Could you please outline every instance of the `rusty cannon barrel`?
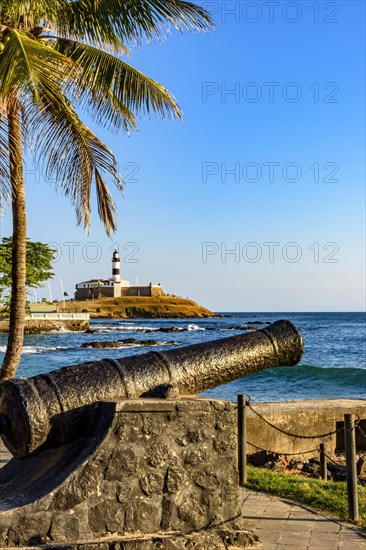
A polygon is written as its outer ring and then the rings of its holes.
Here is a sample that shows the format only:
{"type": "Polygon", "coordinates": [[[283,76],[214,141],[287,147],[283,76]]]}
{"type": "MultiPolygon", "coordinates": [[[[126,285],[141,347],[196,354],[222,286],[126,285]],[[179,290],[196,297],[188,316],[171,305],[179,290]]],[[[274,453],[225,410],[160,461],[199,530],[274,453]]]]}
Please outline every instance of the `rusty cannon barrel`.
{"type": "Polygon", "coordinates": [[[181,395],[192,395],[267,368],[296,365],[303,355],[303,343],[301,335],[291,321],[277,321],[266,328],[252,332],[161,352],[153,352],[125,357],[119,360],[109,359],[66,367],[30,378],[3,382],[0,386],[0,428],[4,443],[15,457],[24,457],[42,448],[56,446],[68,441],[72,437],[83,435],[93,423],[93,417],[99,402],[138,397],[153,394],[155,388],[170,387],[181,395]]]}

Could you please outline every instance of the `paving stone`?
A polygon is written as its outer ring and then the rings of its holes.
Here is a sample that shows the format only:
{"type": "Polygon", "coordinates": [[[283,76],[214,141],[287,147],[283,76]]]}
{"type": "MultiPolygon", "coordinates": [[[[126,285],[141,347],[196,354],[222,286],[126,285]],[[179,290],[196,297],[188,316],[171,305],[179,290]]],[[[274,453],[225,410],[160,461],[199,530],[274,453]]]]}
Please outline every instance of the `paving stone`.
{"type": "Polygon", "coordinates": [[[340,540],[338,535],[334,533],[314,532],[314,530],[311,534],[311,540],[310,538],[311,543],[317,542],[320,543],[323,541],[338,541],[340,540]]]}
{"type": "Polygon", "coordinates": [[[353,544],[346,543],[343,541],[339,541],[339,547],[338,545],[339,550],[365,550],[366,548],[366,541],[364,542],[360,541],[354,542],[351,543],[353,544]]]}
{"type": "MultiPolygon", "coordinates": [[[[256,510],[265,508],[264,513],[258,520],[258,525],[255,531],[262,543],[262,550],[366,550],[366,539],[355,530],[347,527],[347,522],[342,522],[342,526],[331,519],[326,518],[320,513],[316,513],[297,505],[282,503],[279,507],[279,501],[268,496],[266,506],[257,506],[256,510]],[[283,509],[282,518],[278,517],[283,509]],[[279,533],[280,536],[276,542],[279,533]]],[[[254,514],[248,497],[242,507],[242,513],[253,521],[254,514]]]]}
{"type": "Polygon", "coordinates": [[[290,518],[297,518],[313,520],[316,516],[316,515],[306,510],[301,511],[303,510],[300,508],[296,510],[291,512],[289,515],[290,518]]]}
{"type": "Polygon", "coordinates": [[[325,521],[323,522],[318,522],[314,524],[314,526],[313,531],[319,533],[338,533],[341,531],[341,527],[337,524],[331,521],[325,521]]]}
{"type": "Polygon", "coordinates": [[[343,541],[340,541],[339,545],[339,549],[342,550],[365,550],[366,548],[366,540],[365,538],[363,543],[362,541],[356,542],[352,542],[352,543],[351,547],[350,544],[347,540],[347,542],[343,541]]]}
{"type": "Polygon", "coordinates": [[[263,518],[259,520],[257,528],[271,530],[277,530],[282,529],[282,524],[284,523],[280,519],[276,520],[263,518]]]}
{"type": "Polygon", "coordinates": [[[309,532],[303,532],[299,530],[300,531],[284,531],[282,536],[280,542],[283,545],[288,544],[292,544],[307,545],[310,539],[311,533],[309,532]]]}
{"type": "Polygon", "coordinates": [[[259,538],[262,543],[278,543],[282,535],[282,531],[280,530],[276,531],[272,530],[261,529],[257,529],[256,528],[255,533],[259,538]]]}
{"type": "Polygon", "coordinates": [[[361,544],[366,550],[366,538],[363,537],[355,533],[349,536],[345,537],[339,537],[339,541],[340,545],[343,545],[343,547],[348,547],[353,549],[356,544],[361,544]]]}
{"type": "Polygon", "coordinates": [[[342,528],[339,534],[340,540],[345,539],[359,539],[361,536],[366,542],[366,536],[364,535],[362,536],[356,529],[350,528],[342,528]]]}
{"type": "Polygon", "coordinates": [[[284,530],[287,531],[310,531],[313,529],[314,523],[313,521],[309,521],[305,520],[306,521],[299,520],[301,521],[295,521],[290,519],[285,522],[284,526],[284,530]]]}

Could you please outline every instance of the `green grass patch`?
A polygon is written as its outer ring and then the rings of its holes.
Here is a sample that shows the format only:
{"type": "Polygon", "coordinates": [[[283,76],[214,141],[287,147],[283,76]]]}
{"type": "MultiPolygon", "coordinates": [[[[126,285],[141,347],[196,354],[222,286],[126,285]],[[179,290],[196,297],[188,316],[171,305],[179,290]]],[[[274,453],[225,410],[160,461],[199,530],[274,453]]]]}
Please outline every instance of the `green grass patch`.
{"type": "MultiPolygon", "coordinates": [[[[246,486],[252,490],[261,491],[309,505],[313,507],[326,512],[342,519],[348,519],[347,487],[346,482],[327,482],[295,475],[287,474],[283,474],[260,468],[248,466],[248,481],[246,486]]],[[[366,487],[358,486],[359,511],[360,519],[358,523],[361,527],[366,528],[366,487]]]]}

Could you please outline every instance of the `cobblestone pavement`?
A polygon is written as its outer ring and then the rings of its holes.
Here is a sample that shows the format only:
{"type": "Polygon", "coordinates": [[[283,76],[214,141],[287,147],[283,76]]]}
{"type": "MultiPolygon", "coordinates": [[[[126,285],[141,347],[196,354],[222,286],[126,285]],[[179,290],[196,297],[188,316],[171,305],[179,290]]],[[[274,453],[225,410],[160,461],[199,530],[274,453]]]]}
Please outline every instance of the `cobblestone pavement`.
{"type": "Polygon", "coordinates": [[[254,530],[262,542],[263,550],[366,550],[366,535],[360,530],[352,527],[349,523],[331,518],[297,504],[264,494],[242,489],[243,502],[242,511],[248,529],[254,530]]]}

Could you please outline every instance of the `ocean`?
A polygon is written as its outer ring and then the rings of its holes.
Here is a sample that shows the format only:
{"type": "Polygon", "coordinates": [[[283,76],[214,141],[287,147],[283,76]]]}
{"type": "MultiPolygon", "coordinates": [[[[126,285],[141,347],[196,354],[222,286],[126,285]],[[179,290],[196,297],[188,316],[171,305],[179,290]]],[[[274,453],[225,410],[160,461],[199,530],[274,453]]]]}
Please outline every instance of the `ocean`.
{"type": "MultiPolygon", "coordinates": [[[[299,365],[292,367],[280,367],[265,370],[205,392],[203,395],[235,401],[238,393],[249,394],[253,402],[281,401],[328,398],[366,398],[366,313],[223,313],[224,317],[203,319],[139,319],[117,320],[108,319],[92,320],[90,328],[95,330],[95,334],[63,332],[34,335],[26,335],[23,354],[16,377],[28,377],[60,368],[64,366],[101,359],[105,357],[118,358],[134,354],[197,343],[233,335],[250,327],[260,328],[278,319],[288,319],[294,323],[304,337],[305,353],[299,365]],[[137,340],[155,340],[155,346],[142,346],[137,343],[121,344],[121,348],[105,349],[81,348],[82,344],[93,341],[114,341],[132,337],[137,340]],[[163,332],[158,329],[178,328],[178,332],[163,332]]],[[[5,350],[6,334],[0,336],[0,362],[5,350]]]]}

